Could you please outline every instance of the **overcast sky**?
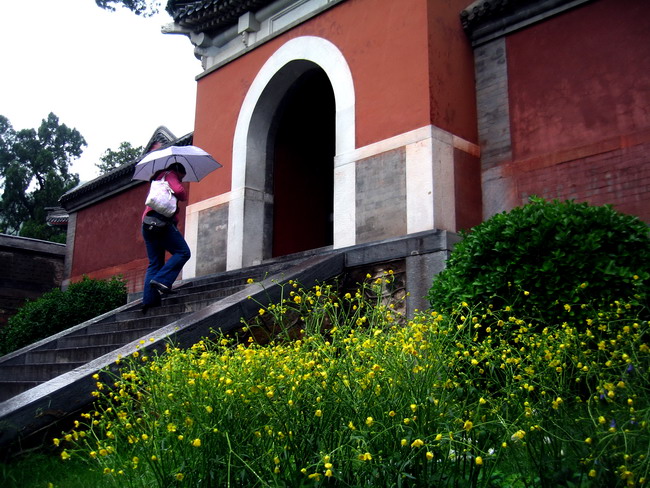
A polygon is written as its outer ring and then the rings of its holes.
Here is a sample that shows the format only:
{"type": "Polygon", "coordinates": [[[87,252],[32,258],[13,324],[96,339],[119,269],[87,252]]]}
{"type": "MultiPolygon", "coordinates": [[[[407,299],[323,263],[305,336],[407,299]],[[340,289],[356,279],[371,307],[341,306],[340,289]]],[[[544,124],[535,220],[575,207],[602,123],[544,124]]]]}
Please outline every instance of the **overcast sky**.
{"type": "Polygon", "coordinates": [[[172,21],[166,12],[150,18],[142,18],[122,8],[114,12],[105,11],[96,6],[94,0],[0,0],[0,73],[0,114],[8,118],[14,129],[37,128],[51,111],[58,116],[60,122],[77,129],[88,143],[81,158],[73,163],[72,168],[84,182],[99,175],[95,164],[106,149],[116,149],[124,140],[135,146],[145,146],[158,126],[165,125],[177,138],[193,130],[196,91],[195,77],[202,71],[200,63],[194,56],[192,45],[186,36],[161,34],[161,26],[172,21]]]}

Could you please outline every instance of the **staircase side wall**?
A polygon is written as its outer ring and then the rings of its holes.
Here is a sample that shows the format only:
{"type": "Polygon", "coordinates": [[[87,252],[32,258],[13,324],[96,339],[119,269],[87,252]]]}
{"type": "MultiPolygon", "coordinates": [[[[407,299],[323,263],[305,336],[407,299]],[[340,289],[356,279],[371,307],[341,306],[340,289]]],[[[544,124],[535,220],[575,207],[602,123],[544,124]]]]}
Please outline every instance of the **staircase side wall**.
{"type": "Polygon", "coordinates": [[[64,272],[64,262],[66,249],[65,245],[7,235],[0,235],[0,268],[2,272],[0,276],[0,327],[5,326],[9,318],[14,315],[26,301],[36,299],[46,292],[61,286],[64,272]]]}

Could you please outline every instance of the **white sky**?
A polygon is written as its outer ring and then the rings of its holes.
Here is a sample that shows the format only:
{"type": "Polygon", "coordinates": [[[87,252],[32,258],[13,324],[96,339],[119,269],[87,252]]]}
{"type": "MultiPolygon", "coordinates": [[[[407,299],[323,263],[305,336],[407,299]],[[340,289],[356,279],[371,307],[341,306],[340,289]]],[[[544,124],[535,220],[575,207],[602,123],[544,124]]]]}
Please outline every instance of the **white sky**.
{"type": "Polygon", "coordinates": [[[194,57],[192,44],[186,36],[161,34],[161,26],[172,21],[164,11],[155,17],[143,18],[120,7],[113,13],[98,8],[93,0],[0,0],[0,115],[7,117],[15,130],[38,127],[51,111],[58,116],[60,122],[79,131],[88,143],[81,158],[73,162],[72,169],[84,182],[98,176],[96,165],[106,148],[116,150],[124,140],[135,146],[145,146],[159,125],[166,126],[177,138],[193,130],[196,92],[195,76],[202,72],[200,61],[194,57]]]}

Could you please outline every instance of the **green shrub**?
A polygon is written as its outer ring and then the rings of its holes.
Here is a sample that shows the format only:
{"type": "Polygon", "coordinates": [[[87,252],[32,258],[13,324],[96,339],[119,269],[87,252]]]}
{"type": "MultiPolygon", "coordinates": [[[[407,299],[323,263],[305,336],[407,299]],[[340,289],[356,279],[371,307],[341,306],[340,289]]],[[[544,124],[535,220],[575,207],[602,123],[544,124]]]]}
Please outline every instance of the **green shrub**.
{"type": "Polygon", "coordinates": [[[475,306],[502,308],[504,304],[515,305],[524,316],[553,323],[582,317],[580,304],[589,303],[594,307],[608,306],[617,300],[647,304],[650,263],[650,238],[647,225],[635,217],[618,213],[609,206],[591,206],[585,203],[547,201],[532,197],[531,203],[507,213],[498,214],[463,235],[464,240],[457,245],[448,262],[448,267],[436,277],[428,295],[429,302],[434,310],[449,310],[464,302],[470,302],[475,306]]]}
{"type": "Polygon", "coordinates": [[[14,316],[9,319],[7,326],[0,331],[0,353],[5,354],[78,324],[125,304],[127,296],[126,285],[121,277],[114,277],[109,280],[95,280],[84,276],[82,281],[70,285],[66,291],[54,289],[36,300],[28,302],[14,316]]]}

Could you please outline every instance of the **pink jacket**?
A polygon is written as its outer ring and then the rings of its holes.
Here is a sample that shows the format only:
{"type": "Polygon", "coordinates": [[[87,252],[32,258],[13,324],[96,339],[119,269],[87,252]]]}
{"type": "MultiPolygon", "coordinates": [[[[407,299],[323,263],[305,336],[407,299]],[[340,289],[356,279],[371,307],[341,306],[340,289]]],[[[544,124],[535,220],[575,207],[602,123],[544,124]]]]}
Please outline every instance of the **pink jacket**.
{"type": "MultiPolygon", "coordinates": [[[[177,172],[170,170],[163,171],[159,171],[154,179],[157,180],[161,180],[164,176],[178,201],[183,201],[187,200],[187,193],[181,182],[181,177],[177,172]]],[[[146,216],[148,212],[152,211],[152,207],[146,206],[143,214],[142,219],[146,216]]],[[[173,218],[174,222],[178,224],[177,212],[178,214],[178,208],[173,218]]]]}

